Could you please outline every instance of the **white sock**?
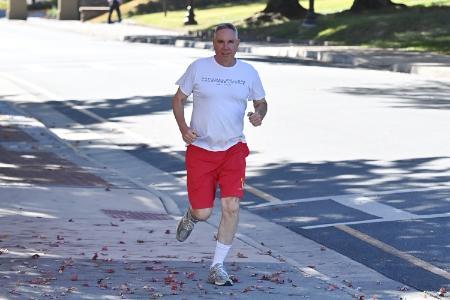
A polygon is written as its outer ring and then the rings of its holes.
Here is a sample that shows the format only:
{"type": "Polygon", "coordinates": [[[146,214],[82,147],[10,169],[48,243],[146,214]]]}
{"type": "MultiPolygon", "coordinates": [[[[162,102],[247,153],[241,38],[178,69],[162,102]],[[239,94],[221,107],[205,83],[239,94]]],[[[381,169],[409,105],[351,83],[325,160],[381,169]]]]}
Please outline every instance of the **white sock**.
{"type": "Polygon", "coordinates": [[[223,244],[218,241],[217,242],[215,252],[215,253],[211,267],[217,264],[218,263],[223,264],[224,261],[231,247],[231,245],[227,245],[223,244]]]}

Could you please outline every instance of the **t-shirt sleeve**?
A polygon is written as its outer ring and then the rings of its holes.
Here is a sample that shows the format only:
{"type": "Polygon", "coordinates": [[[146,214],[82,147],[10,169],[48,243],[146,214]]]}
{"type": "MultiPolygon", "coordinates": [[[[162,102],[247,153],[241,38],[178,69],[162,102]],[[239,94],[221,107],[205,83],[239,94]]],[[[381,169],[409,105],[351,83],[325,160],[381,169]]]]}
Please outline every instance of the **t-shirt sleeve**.
{"type": "Polygon", "coordinates": [[[195,79],[195,70],[194,63],[192,63],[187,69],[186,71],[176,82],[182,92],[187,96],[189,96],[193,91],[195,79]]]}
{"type": "Polygon", "coordinates": [[[265,91],[262,84],[261,80],[257,71],[255,69],[254,72],[251,88],[250,91],[250,95],[248,100],[252,101],[255,100],[260,100],[264,98],[265,98],[265,91]]]}

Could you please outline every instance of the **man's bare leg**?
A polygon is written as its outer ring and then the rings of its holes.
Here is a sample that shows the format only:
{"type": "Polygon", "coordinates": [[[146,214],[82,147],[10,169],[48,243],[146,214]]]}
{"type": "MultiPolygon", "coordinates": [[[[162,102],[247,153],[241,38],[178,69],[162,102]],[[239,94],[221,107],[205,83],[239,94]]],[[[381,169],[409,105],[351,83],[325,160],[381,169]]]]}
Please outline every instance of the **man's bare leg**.
{"type": "Polygon", "coordinates": [[[240,199],[236,197],[227,197],[221,199],[222,208],[222,212],[218,235],[218,241],[223,244],[227,245],[231,245],[237,230],[238,223],[239,219],[239,209],[240,199]]]}
{"type": "Polygon", "coordinates": [[[233,283],[224,268],[223,263],[229,251],[237,229],[239,217],[239,198],[235,197],[221,198],[222,210],[221,221],[219,226],[218,239],[216,246],[214,257],[208,276],[208,282],[217,285],[232,285],[233,283]]]}
{"type": "Polygon", "coordinates": [[[193,209],[191,206],[189,207],[192,217],[198,221],[205,221],[208,219],[212,212],[212,208],[197,209],[193,209]]]}

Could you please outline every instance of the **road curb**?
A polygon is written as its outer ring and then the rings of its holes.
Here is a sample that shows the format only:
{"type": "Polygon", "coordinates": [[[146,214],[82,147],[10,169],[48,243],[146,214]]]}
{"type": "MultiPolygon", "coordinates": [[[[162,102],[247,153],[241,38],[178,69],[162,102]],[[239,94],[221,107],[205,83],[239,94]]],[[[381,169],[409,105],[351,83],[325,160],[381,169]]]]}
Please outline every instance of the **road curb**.
{"type": "MultiPolygon", "coordinates": [[[[145,185],[115,169],[114,170],[117,174],[127,180],[139,187],[147,191],[153,195],[160,200],[164,208],[169,215],[177,216],[181,216],[181,212],[178,207],[174,200],[168,195],[155,189],[150,186],[145,185]]],[[[78,155],[83,158],[95,164],[99,164],[99,162],[87,155],[77,148],[64,140],[57,135],[49,128],[44,124],[43,125],[44,127],[52,137],[60,143],[71,149],[78,155]]],[[[6,80],[12,83],[21,89],[28,93],[29,92],[27,89],[33,90],[33,87],[28,86],[26,82],[19,82],[14,78],[5,74],[0,73],[0,79],[6,80]]],[[[24,115],[29,116],[34,119],[38,122],[41,123],[41,122],[28,112],[20,107],[15,103],[9,103],[13,108],[24,115]]],[[[45,93],[45,91],[38,91],[41,93],[45,93]]],[[[65,102],[62,102],[66,105],[69,105],[65,102]]]]}
{"type": "MultiPolygon", "coordinates": [[[[264,44],[253,45],[244,43],[240,45],[238,52],[263,56],[310,60],[333,65],[356,67],[429,76],[439,79],[450,79],[450,56],[440,55],[427,55],[419,53],[412,57],[412,53],[394,50],[374,49],[352,46],[332,46],[327,50],[316,49],[325,46],[314,46],[289,44],[269,45],[264,44]]],[[[182,48],[213,49],[212,42],[197,40],[193,37],[155,36],[125,36],[123,41],[135,43],[149,43],[163,45],[171,45],[182,48]]]]}

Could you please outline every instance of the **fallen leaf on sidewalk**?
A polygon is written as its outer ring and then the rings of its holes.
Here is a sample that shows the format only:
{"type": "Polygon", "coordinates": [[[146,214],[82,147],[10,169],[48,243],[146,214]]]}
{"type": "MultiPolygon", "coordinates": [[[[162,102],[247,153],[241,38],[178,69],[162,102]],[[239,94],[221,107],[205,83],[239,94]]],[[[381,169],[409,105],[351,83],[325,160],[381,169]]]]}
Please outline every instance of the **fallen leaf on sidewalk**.
{"type": "Polygon", "coordinates": [[[145,270],[150,271],[165,271],[165,268],[163,267],[147,266],[146,268],[145,266],[145,270]]]}
{"type": "Polygon", "coordinates": [[[279,284],[284,284],[284,279],[281,278],[281,272],[275,272],[271,274],[263,274],[261,278],[259,279],[262,280],[268,281],[279,284]]]}
{"type": "Polygon", "coordinates": [[[192,279],[194,278],[195,274],[195,272],[185,272],[186,278],[193,280],[192,279]]]}
{"type": "Polygon", "coordinates": [[[174,280],[173,275],[169,275],[165,277],[164,276],[164,281],[166,285],[170,285],[174,280]]]}
{"type": "Polygon", "coordinates": [[[51,280],[46,278],[36,277],[38,278],[34,278],[28,281],[30,284],[41,285],[45,285],[51,280]]]}
{"type": "Polygon", "coordinates": [[[341,281],[346,285],[346,286],[351,288],[352,287],[353,287],[352,283],[349,281],[344,279],[344,280],[341,281]]]}
{"type": "Polygon", "coordinates": [[[328,291],[333,291],[337,289],[337,286],[333,284],[329,284],[327,288],[328,291]]]}
{"type": "Polygon", "coordinates": [[[21,294],[15,290],[13,289],[14,290],[9,290],[9,293],[13,295],[23,295],[21,294]]]}

